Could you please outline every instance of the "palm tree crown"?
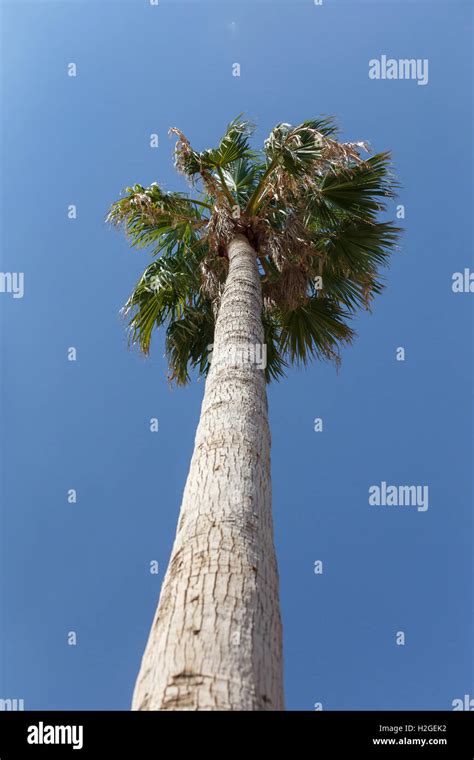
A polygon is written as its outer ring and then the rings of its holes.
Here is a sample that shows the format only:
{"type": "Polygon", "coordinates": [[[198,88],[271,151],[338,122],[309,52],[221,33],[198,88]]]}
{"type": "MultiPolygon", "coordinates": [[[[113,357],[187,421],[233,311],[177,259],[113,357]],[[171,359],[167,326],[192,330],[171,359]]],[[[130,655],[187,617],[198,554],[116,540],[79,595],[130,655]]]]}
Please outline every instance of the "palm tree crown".
{"type": "Polygon", "coordinates": [[[279,378],[290,363],[305,363],[314,356],[339,361],[340,348],[355,337],[349,321],[359,308],[370,308],[372,297],[383,289],[380,272],[395,247],[400,230],[390,222],[378,220],[388,198],[392,198],[397,185],[390,172],[390,153],[384,152],[365,159],[360,156],[369,149],[365,143],[339,143],[333,118],[309,120],[295,127],[285,123],[277,124],[259,152],[252,149],[249,142],[254,126],[240,117],[230,123],[218,147],[197,153],[178,129],[169,130],[178,137],[175,152],[175,166],[194,186],[194,194],[163,191],[155,182],[149,188],[136,184],[111,206],[107,220],[116,225],[123,224],[133,246],[151,249],[153,256],[123,309],[129,317],[130,340],[148,354],[154,326],[166,328],[166,351],[172,378],[182,385],[188,381],[191,368],[207,374],[216,316],[228,269],[227,245],[237,233],[245,235],[257,253],[263,297],[263,321],[267,351],[266,379],[279,378]]]}

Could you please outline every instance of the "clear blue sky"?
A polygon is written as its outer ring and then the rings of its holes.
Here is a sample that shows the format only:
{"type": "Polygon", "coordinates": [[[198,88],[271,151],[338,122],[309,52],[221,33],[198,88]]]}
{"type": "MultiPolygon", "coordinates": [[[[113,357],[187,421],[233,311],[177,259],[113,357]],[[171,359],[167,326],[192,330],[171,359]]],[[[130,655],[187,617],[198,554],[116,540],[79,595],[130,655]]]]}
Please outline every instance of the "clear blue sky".
{"type": "Polygon", "coordinates": [[[215,144],[229,120],[242,111],[257,122],[259,142],[278,121],[294,123],[322,114],[336,114],[345,139],[369,140],[375,150],[392,149],[406,215],[402,246],[387,274],[387,290],[355,324],[360,337],[344,354],[341,370],[318,364],[270,387],[275,524],[284,620],[287,708],[309,710],[319,701],[325,709],[450,709],[452,700],[474,691],[473,667],[472,484],[472,294],[451,292],[451,274],[472,266],[472,14],[470,2],[339,2],[219,2],[162,0],[157,8],[144,1],[71,2],[2,2],[2,87],[3,91],[1,271],[25,272],[24,299],[0,293],[2,402],[0,416],[2,474],[0,672],[0,697],[23,698],[27,709],[127,709],[170,552],[202,397],[202,380],[183,390],[167,387],[161,337],[148,361],[127,350],[124,327],[118,312],[149,257],[143,252],[130,252],[123,237],[104,226],[105,210],[127,184],[160,181],[170,190],[184,188],[172,167],[168,127],[179,126],[200,150],[215,144]],[[429,59],[429,83],[369,80],[368,60],[382,56],[429,59]],[[381,483],[429,485],[429,510],[369,506],[368,487],[381,483]],[[159,417],[159,433],[149,433],[149,418],[159,417]],[[149,148],[149,134],[159,134],[159,149],[149,148]],[[313,432],[314,418],[323,417],[324,432],[313,432]],[[406,646],[395,645],[396,631],[405,631],[406,646]],[[323,575],[313,574],[314,560],[324,561],[323,575]],[[77,205],[77,220],[66,218],[69,204],[77,205]],[[67,348],[77,348],[77,362],[67,362],[67,348]],[[149,574],[149,562],[159,560],[159,576],[149,574]],[[70,488],[77,489],[77,505],[66,502],[70,488]],[[69,62],[77,64],[77,78],[66,76],[69,62]],[[399,346],[406,348],[405,363],[394,359],[399,346]],[[67,646],[68,631],[77,633],[77,646],[67,646]],[[234,62],[241,63],[241,78],[231,77],[234,62]]]}

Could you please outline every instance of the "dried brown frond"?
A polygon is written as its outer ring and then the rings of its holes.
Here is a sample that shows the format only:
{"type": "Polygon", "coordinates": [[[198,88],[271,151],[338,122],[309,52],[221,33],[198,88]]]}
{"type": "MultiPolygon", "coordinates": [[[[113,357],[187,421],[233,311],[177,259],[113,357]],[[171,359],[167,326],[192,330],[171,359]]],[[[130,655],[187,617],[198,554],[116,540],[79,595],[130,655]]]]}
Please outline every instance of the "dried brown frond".
{"type": "Polygon", "coordinates": [[[321,163],[321,168],[326,169],[343,166],[347,167],[355,163],[361,163],[363,160],[360,154],[361,150],[369,153],[369,145],[365,142],[353,142],[343,143],[330,139],[325,139],[321,159],[316,162],[317,164],[321,163]]]}
{"type": "Polygon", "coordinates": [[[271,180],[268,184],[268,190],[267,201],[273,198],[278,202],[286,202],[291,198],[297,196],[299,188],[301,187],[302,181],[302,177],[296,178],[294,177],[283,169],[283,167],[277,167],[272,176],[271,180]]]}
{"type": "Polygon", "coordinates": [[[144,220],[145,220],[152,224],[157,221],[158,217],[163,215],[163,211],[153,203],[150,197],[144,193],[136,193],[129,199],[129,208],[128,212],[139,211],[144,220]]]}
{"type": "Polygon", "coordinates": [[[343,169],[349,169],[361,163],[365,160],[361,155],[361,151],[369,152],[370,148],[367,142],[356,142],[340,143],[337,141],[328,138],[324,140],[321,156],[314,163],[312,168],[314,175],[307,178],[308,186],[314,186],[314,178],[319,178],[330,172],[337,172],[343,169]]]}
{"type": "Polygon", "coordinates": [[[208,255],[203,260],[200,265],[201,277],[201,289],[204,295],[208,297],[212,302],[215,317],[217,314],[228,271],[228,260],[223,257],[218,257],[214,254],[208,255]]]}
{"type": "Polygon", "coordinates": [[[201,170],[198,155],[193,149],[189,141],[181,130],[173,127],[169,129],[168,134],[175,134],[178,138],[175,146],[174,155],[174,164],[178,172],[185,176],[193,184],[195,180],[194,175],[201,170]]]}
{"type": "Polygon", "coordinates": [[[210,250],[217,254],[221,247],[226,247],[235,235],[235,221],[228,206],[215,203],[208,224],[208,239],[210,250]]]}
{"type": "Polygon", "coordinates": [[[263,282],[263,294],[265,305],[269,307],[276,306],[284,310],[293,310],[300,306],[308,300],[308,278],[307,273],[304,269],[297,265],[291,265],[287,264],[282,268],[279,278],[275,282],[263,282]]]}
{"type": "Polygon", "coordinates": [[[206,169],[201,169],[201,176],[208,195],[217,200],[220,204],[228,206],[228,202],[226,196],[218,182],[215,176],[210,171],[206,169]]]}
{"type": "Polygon", "coordinates": [[[170,128],[169,134],[175,134],[178,138],[175,148],[174,159],[174,164],[177,170],[186,177],[193,186],[199,176],[202,180],[208,194],[221,202],[225,202],[226,198],[213,172],[203,165],[199,154],[195,152],[190,143],[182,131],[176,128],[170,128]]]}
{"type": "Polygon", "coordinates": [[[132,196],[124,198],[117,202],[109,212],[106,221],[116,226],[118,226],[125,222],[129,216],[139,211],[144,220],[152,224],[156,217],[157,210],[153,205],[149,196],[144,193],[136,193],[132,196]]]}
{"type": "Polygon", "coordinates": [[[178,138],[175,146],[174,159],[174,164],[180,173],[186,174],[185,168],[183,161],[188,157],[192,156],[194,152],[189,141],[181,130],[173,127],[168,130],[169,135],[175,134],[178,138]]]}
{"type": "Polygon", "coordinates": [[[301,267],[308,268],[308,258],[314,256],[316,252],[312,243],[308,238],[308,233],[303,221],[296,212],[289,215],[283,228],[279,230],[268,224],[259,250],[265,255],[269,256],[281,272],[288,263],[297,263],[301,267]]]}

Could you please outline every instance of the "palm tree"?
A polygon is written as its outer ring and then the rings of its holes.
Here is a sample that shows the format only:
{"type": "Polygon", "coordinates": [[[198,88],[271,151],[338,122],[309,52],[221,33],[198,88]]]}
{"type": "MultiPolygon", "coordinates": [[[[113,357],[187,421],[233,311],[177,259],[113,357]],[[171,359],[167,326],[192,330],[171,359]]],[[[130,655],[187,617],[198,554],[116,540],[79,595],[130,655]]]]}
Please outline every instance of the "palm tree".
{"type": "Polygon", "coordinates": [[[369,308],[372,298],[383,289],[379,272],[396,246],[399,228],[378,218],[386,199],[394,196],[395,183],[391,175],[388,152],[362,159],[365,143],[339,143],[333,118],[312,119],[295,127],[282,122],[273,129],[260,152],[251,149],[252,125],[240,117],[230,123],[218,147],[197,152],[179,129],[169,130],[176,135],[175,166],[193,186],[193,193],[165,192],[157,185],[127,187],[126,195],[112,205],[107,218],[114,225],[123,225],[134,247],[151,248],[152,258],[123,309],[129,317],[130,340],[148,355],[154,328],[166,328],[165,347],[173,380],[186,384],[193,369],[208,377],[174,545],[135,689],[132,708],[139,710],[283,710],[282,639],[271,508],[270,451],[266,382],[283,376],[289,364],[306,364],[312,357],[339,361],[340,348],[355,338],[349,320],[360,307],[369,308]]]}

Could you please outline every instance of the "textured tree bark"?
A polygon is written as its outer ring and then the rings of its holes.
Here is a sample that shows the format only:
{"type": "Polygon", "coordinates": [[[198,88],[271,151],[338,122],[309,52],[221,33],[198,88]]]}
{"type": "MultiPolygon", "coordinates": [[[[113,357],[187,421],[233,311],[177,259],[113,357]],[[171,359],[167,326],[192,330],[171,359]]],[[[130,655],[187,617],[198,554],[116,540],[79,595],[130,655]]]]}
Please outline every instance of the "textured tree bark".
{"type": "Polygon", "coordinates": [[[177,533],[157,610],[143,658],[131,709],[140,710],[284,710],[281,630],[278,583],[271,510],[270,447],[265,380],[258,353],[264,340],[261,316],[262,298],[255,252],[244,235],[237,235],[228,247],[229,271],[216,323],[211,369],[208,374],[192,460],[183,498],[177,533]]]}

